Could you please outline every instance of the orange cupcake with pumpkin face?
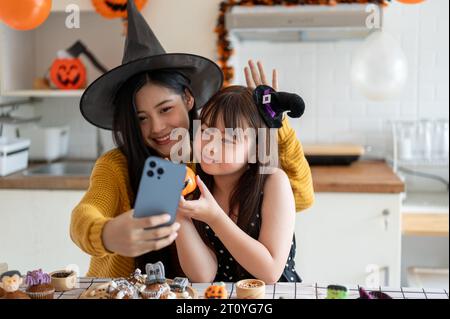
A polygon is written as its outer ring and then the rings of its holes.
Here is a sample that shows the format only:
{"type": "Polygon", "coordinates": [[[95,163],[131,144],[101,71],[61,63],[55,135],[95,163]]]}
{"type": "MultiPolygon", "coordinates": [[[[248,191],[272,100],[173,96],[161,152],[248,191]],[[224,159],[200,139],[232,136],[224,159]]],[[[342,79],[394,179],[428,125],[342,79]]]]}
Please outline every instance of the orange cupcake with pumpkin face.
{"type": "Polygon", "coordinates": [[[204,297],[207,299],[228,299],[228,293],[225,285],[222,281],[221,283],[214,284],[210,286],[205,290],[204,297]]]}

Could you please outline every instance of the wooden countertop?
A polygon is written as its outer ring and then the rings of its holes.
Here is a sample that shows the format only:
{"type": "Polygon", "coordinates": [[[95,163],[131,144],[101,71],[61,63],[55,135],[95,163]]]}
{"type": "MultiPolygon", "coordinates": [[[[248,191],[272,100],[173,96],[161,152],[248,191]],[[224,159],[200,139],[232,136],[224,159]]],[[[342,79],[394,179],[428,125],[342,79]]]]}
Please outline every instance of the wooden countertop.
{"type": "MultiPolygon", "coordinates": [[[[372,193],[399,193],[404,192],[405,188],[404,184],[385,162],[377,161],[361,161],[355,163],[350,166],[326,166],[322,167],[316,166],[311,168],[313,177],[315,192],[341,192],[372,193]]],[[[39,176],[24,176],[21,171],[12,175],[6,177],[0,178],[0,189],[39,189],[62,190],[87,190],[89,183],[89,177],[61,177],[39,176]]]]}
{"type": "Polygon", "coordinates": [[[405,185],[393,171],[391,167],[386,163],[382,161],[358,161],[349,166],[315,166],[311,167],[315,192],[339,192],[372,193],[401,193],[405,191],[405,185]]]}
{"type": "MultiPolygon", "coordinates": [[[[16,189],[39,190],[87,190],[89,186],[89,176],[27,176],[23,174],[24,170],[4,177],[0,177],[0,189],[16,189]]],[[[39,163],[30,163],[27,169],[38,167],[47,164],[39,163]]]]}

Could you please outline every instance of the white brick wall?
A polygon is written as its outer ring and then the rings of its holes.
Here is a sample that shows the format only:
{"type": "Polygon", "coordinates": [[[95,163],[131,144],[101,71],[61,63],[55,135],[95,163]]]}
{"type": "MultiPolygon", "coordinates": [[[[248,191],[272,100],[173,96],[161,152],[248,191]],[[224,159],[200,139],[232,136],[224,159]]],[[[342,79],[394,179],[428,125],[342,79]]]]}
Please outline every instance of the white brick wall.
{"type": "MultiPolygon", "coordinates": [[[[238,64],[242,66],[250,58],[263,60],[267,69],[278,68],[280,75],[280,85],[282,90],[299,92],[308,104],[305,116],[299,120],[291,120],[298,133],[299,138],[306,143],[350,142],[374,146],[376,154],[381,155],[390,149],[391,145],[389,120],[398,119],[449,118],[449,41],[448,37],[449,23],[449,2],[445,0],[429,0],[420,5],[402,5],[396,2],[391,3],[385,12],[385,30],[399,40],[408,60],[409,66],[409,76],[407,85],[401,97],[390,102],[370,102],[351,86],[350,69],[352,54],[361,42],[355,41],[328,43],[288,43],[270,44],[258,42],[243,42],[238,46],[239,58],[238,64]]],[[[238,71],[237,83],[245,83],[242,74],[238,71]]]]}

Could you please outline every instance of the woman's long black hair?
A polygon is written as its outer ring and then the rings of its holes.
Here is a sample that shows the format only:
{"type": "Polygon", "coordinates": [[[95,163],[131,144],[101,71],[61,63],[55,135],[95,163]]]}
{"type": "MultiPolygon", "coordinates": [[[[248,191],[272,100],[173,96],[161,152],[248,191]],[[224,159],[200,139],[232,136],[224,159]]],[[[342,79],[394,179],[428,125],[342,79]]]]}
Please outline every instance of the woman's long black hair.
{"type": "MultiPolygon", "coordinates": [[[[190,81],[180,73],[173,70],[156,70],[158,71],[145,72],[137,75],[129,79],[121,88],[116,95],[115,102],[115,110],[113,122],[113,135],[116,145],[125,156],[127,160],[128,173],[132,196],[129,200],[132,208],[134,205],[138,190],[141,176],[146,159],[150,156],[160,156],[155,150],[147,146],[142,136],[136,107],[134,103],[136,92],[146,84],[151,83],[170,89],[175,93],[181,96],[184,102],[186,99],[186,89],[192,94],[192,90],[190,86],[190,81]]],[[[166,275],[172,278],[184,275],[178,260],[175,243],[169,246],[158,251],[154,251],[135,258],[135,264],[136,268],[145,269],[145,263],[155,263],[161,260],[165,266],[166,275]]],[[[194,107],[189,112],[189,133],[192,140],[193,121],[199,117],[194,103],[194,107]]]]}
{"type": "MultiPolygon", "coordinates": [[[[138,190],[140,179],[145,161],[150,156],[160,156],[155,150],[147,146],[141,133],[140,125],[135,104],[134,105],[135,96],[138,90],[148,83],[152,83],[169,89],[181,96],[184,102],[186,98],[185,89],[192,93],[191,87],[188,79],[178,72],[170,70],[159,70],[139,74],[129,79],[121,88],[118,92],[115,99],[115,110],[113,122],[113,135],[116,145],[125,156],[128,162],[128,171],[131,189],[134,195],[131,201],[131,205],[134,206],[134,201],[138,190]]],[[[193,121],[198,118],[198,114],[195,105],[189,113],[189,132],[192,139],[193,121]]]]}

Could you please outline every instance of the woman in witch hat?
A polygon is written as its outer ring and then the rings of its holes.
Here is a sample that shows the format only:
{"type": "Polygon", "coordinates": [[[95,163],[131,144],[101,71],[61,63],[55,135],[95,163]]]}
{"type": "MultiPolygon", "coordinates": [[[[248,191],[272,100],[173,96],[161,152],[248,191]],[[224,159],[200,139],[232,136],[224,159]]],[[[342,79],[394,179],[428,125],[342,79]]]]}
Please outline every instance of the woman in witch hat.
{"type": "MultiPolygon", "coordinates": [[[[179,142],[168,138],[173,129],[184,128],[192,134],[193,120],[198,117],[197,111],[222,87],[223,76],[219,67],[209,59],[197,55],[181,53],[170,54],[166,52],[132,1],[128,1],[128,32],[122,64],[101,76],[87,88],[81,99],[80,106],[81,113],[87,121],[100,128],[112,130],[117,148],[106,153],[97,160],[90,179],[90,186],[84,197],[72,212],[70,231],[71,239],[92,258],[87,276],[98,277],[126,277],[137,267],[142,268],[145,263],[162,261],[165,265],[167,278],[183,275],[178,260],[174,242],[180,224],[148,230],[168,222],[169,217],[164,215],[138,219],[133,218],[133,208],[144,163],[148,156],[170,157],[170,148],[179,142]]],[[[283,125],[278,131],[280,164],[287,173],[295,196],[297,212],[312,206],[314,197],[310,170],[295,132],[284,118],[283,125]]],[[[266,82],[262,66],[252,64],[246,70],[247,83],[252,87],[266,82]]]]}

